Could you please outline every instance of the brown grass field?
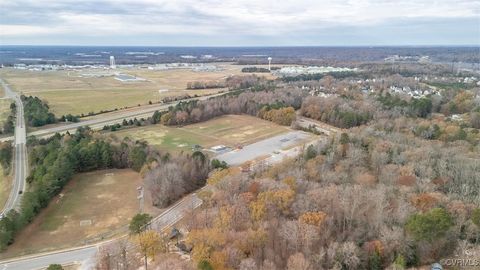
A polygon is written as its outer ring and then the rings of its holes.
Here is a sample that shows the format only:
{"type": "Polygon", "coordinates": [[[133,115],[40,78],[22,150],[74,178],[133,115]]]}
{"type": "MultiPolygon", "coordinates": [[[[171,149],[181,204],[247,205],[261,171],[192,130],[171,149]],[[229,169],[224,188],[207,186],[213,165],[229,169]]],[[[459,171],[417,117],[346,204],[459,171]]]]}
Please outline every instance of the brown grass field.
{"type": "Polygon", "coordinates": [[[2,127],[10,113],[10,105],[12,102],[12,100],[10,99],[0,99],[0,127],[2,127]]]}
{"type": "MultiPolygon", "coordinates": [[[[83,245],[107,239],[128,232],[128,221],[138,212],[137,187],[142,184],[141,175],[127,168],[122,170],[107,170],[77,174],[63,190],[62,194],[53,199],[47,208],[43,210],[35,220],[22,231],[18,235],[14,244],[9,247],[1,256],[3,258],[83,245]]],[[[146,195],[145,206],[145,211],[153,215],[160,213],[160,209],[152,208],[150,198],[146,195]]]]}
{"type": "MultiPolygon", "coordinates": [[[[222,70],[212,72],[202,71],[198,72],[186,69],[159,70],[137,69],[118,69],[114,71],[91,69],[79,71],[37,71],[19,70],[8,68],[0,69],[0,76],[12,85],[13,89],[27,95],[34,95],[46,100],[55,114],[59,115],[68,114],[86,114],[103,110],[109,110],[146,104],[150,101],[155,102],[167,96],[178,96],[186,94],[192,95],[196,94],[201,95],[215,93],[223,89],[195,90],[186,90],[188,82],[199,81],[212,81],[223,80],[231,75],[242,74],[241,70],[244,66],[220,63],[222,70]],[[147,81],[123,82],[116,80],[113,76],[101,77],[86,77],[81,74],[89,73],[93,74],[108,73],[113,74],[114,72],[134,75],[147,81]]],[[[272,74],[257,74],[261,76],[272,77],[272,74]]]]}
{"type": "Polygon", "coordinates": [[[157,147],[160,149],[172,151],[190,150],[192,146],[198,144],[205,148],[221,144],[233,147],[240,145],[245,145],[289,131],[289,128],[272,123],[252,116],[244,115],[226,115],[205,122],[189,125],[182,127],[168,127],[161,125],[154,125],[150,126],[127,129],[111,133],[118,137],[129,137],[135,140],[146,140],[149,144],[157,147]]]}
{"type": "Polygon", "coordinates": [[[3,125],[5,121],[10,113],[10,105],[13,101],[13,100],[8,98],[4,98],[4,94],[5,95],[3,87],[0,87],[0,127],[3,127],[3,125]]]}
{"type": "Polygon", "coordinates": [[[12,177],[11,173],[8,175],[4,175],[4,171],[1,165],[0,167],[0,208],[4,209],[3,208],[8,198],[11,188],[12,181],[12,177]]]}

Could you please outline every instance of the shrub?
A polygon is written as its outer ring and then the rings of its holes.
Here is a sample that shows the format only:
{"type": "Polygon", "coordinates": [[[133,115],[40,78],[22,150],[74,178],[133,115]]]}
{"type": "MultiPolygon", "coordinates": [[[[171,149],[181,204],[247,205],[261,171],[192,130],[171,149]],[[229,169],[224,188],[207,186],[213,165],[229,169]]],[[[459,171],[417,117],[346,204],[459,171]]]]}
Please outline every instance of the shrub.
{"type": "Polygon", "coordinates": [[[64,268],[59,264],[50,264],[47,269],[48,270],[63,270],[64,268]]]}
{"type": "Polygon", "coordinates": [[[473,223],[479,227],[480,227],[480,208],[477,208],[473,210],[472,213],[471,219],[473,223]]]}
{"type": "Polygon", "coordinates": [[[145,226],[152,220],[152,217],[148,214],[145,213],[141,214],[136,214],[132,219],[130,222],[129,227],[130,232],[133,234],[137,234],[144,230],[145,230],[145,226]]]}
{"type": "Polygon", "coordinates": [[[415,214],[409,218],[406,224],[406,229],[417,241],[421,240],[425,240],[429,242],[433,242],[437,238],[443,237],[447,232],[453,225],[453,220],[449,213],[445,209],[441,208],[434,208],[427,212],[423,214],[419,213],[415,214]]]}

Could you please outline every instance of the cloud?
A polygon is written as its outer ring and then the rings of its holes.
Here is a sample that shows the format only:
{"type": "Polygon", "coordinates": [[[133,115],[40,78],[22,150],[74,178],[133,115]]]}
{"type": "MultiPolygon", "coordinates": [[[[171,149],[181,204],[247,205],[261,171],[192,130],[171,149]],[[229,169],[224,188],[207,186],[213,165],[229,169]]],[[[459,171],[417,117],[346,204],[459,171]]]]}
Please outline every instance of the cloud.
{"type": "Polygon", "coordinates": [[[344,33],[352,36],[360,27],[375,29],[401,22],[414,27],[416,22],[423,21],[435,24],[443,22],[475,22],[471,25],[461,25],[472,32],[472,40],[479,40],[480,1],[474,0],[405,0],[401,1],[387,0],[285,0],[281,1],[267,0],[167,0],[101,0],[97,1],[55,0],[36,1],[30,0],[0,0],[0,28],[1,42],[6,43],[24,40],[25,42],[49,38],[72,41],[103,36],[127,36],[136,37],[140,40],[148,40],[162,44],[162,38],[194,35],[198,41],[203,36],[204,40],[218,40],[235,36],[237,40],[244,40],[244,43],[256,43],[253,39],[257,37],[278,39],[282,37],[302,35],[302,39],[308,39],[310,35],[325,35],[339,29],[351,29],[344,33]]]}

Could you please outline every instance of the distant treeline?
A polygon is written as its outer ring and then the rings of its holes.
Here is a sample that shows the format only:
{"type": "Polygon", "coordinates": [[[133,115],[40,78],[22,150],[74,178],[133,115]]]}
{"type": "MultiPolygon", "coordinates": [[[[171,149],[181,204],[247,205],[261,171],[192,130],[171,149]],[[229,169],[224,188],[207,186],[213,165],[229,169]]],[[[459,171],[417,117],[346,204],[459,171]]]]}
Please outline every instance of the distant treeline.
{"type": "Polygon", "coordinates": [[[270,70],[266,68],[258,67],[243,67],[241,71],[245,73],[270,73],[270,70]]]}
{"type": "Polygon", "coordinates": [[[349,77],[362,76],[364,75],[351,71],[344,71],[342,72],[330,72],[326,73],[306,74],[302,74],[295,76],[286,76],[281,79],[285,82],[306,81],[315,80],[319,80],[326,76],[331,76],[335,78],[336,79],[343,79],[349,77]]]}
{"type": "Polygon", "coordinates": [[[224,88],[226,87],[225,82],[217,81],[196,81],[192,82],[188,82],[187,85],[187,89],[195,90],[198,89],[209,89],[220,88],[224,88]]]}

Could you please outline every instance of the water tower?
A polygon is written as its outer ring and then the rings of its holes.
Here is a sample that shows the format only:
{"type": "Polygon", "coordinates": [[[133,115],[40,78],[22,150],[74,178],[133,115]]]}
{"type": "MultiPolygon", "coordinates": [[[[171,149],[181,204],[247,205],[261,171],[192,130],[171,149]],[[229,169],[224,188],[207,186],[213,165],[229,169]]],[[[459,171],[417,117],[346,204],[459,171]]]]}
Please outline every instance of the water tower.
{"type": "Polygon", "coordinates": [[[268,57],[268,70],[271,71],[271,65],[272,57],[268,57]]]}
{"type": "Polygon", "coordinates": [[[116,69],[115,59],[114,56],[110,56],[110,68],[112,69],[116,69]]]}

